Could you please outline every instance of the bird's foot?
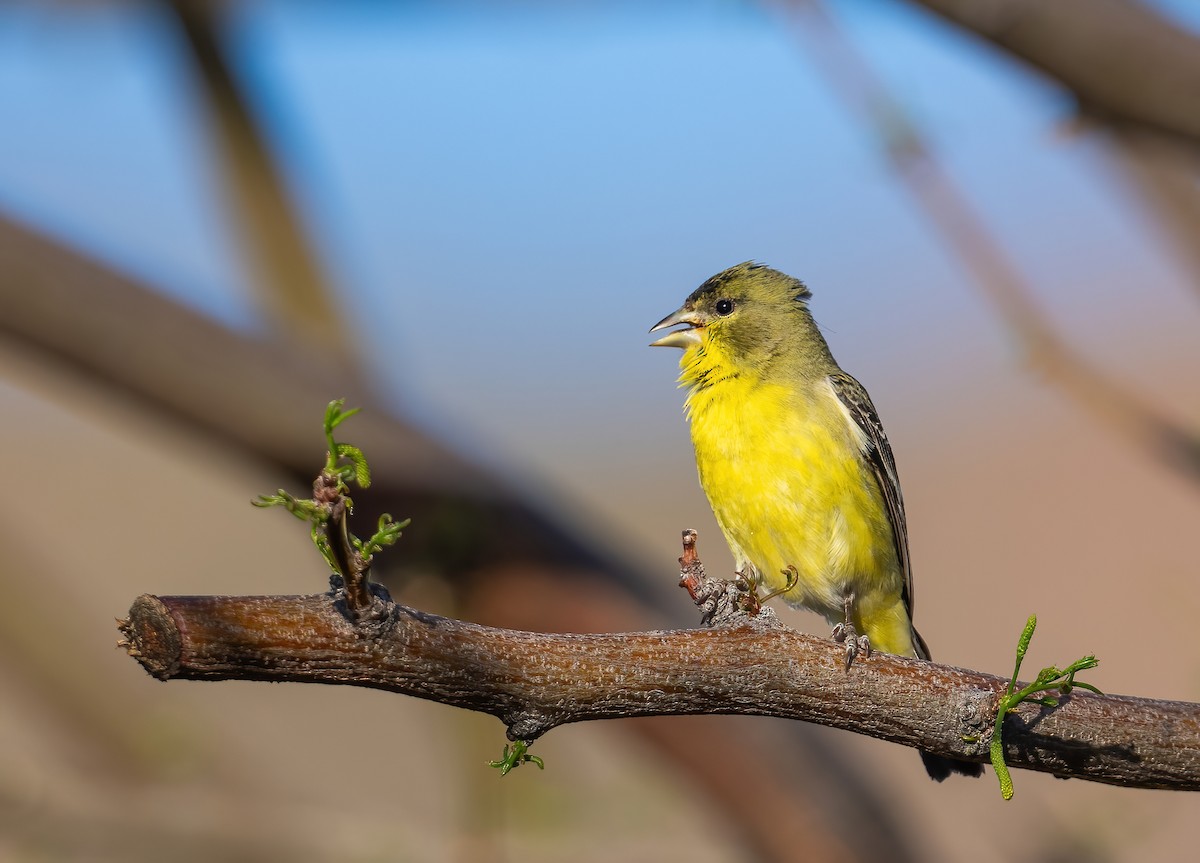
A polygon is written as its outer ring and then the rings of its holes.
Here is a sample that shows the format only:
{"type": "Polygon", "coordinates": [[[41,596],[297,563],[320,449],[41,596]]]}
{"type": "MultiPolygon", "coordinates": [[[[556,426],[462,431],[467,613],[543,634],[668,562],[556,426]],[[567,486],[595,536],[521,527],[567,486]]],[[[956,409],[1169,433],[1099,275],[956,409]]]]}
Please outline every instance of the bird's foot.
{"type": "Polygon", "coordinates": [[[748,573],[744,570],[735,570],[733,583],[737,592],[737,608],[752,617],[757,615],[762,608],[758,600],[757,587],[755,583],[753,572],[748,573]]]}
{"type": "Polygon", "coordinates": [[[847,671],[861,652],[864,659],[869,657],[872,651],[868,636],[864,635],[859,636],[853,624],[848,622],[835,624],[832,635],[834,641],[845,646],[845,666],[847,671]]]}

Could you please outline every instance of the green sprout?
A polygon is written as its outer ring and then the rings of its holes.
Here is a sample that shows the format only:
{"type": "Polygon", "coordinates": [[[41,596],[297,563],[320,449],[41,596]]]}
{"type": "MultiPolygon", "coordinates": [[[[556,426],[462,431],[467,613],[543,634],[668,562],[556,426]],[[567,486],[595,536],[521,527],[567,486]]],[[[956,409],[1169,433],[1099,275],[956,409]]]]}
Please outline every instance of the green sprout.
{"type": "Polygon", "coordinates": [[[518,740],[511,745],[505,744],[501,759],[487,762],[489,767],[499,769],[502,776],[506,775],[512,770],[524,763],[534,763],[539,769],[544,770],[544,761],[540,757],[528,754],[530,743],[523,740],[518,740]]]}
{"type": "MultiPolygon", "coordinates": [[[[330,521],[333,516],[335,499],[343,501],[347,512],[353,505],[348,493],[352,483],[363,489],[370,487],[370,470],[365,456],[359,447],[335,439],[334,432],[343,422],[359,412],[359,408],[344,410],[345,399],[340,399],[329,402],[324,413],[323,431],[327,444],[327,459],[321,474],[314,486],[314,499],[300,499],[281,489],[272,495],[260,495],[252,504],[263,508],[280,506],[298,518],[309,523],[312,541],[331,570],[345,578],[350,573],[344,573],[330,543],[329,534],[330,521]]],[[[397,522],[387,513],[380,517],[375,533],[366,542],[348,533],[349,543],[361,557],[361,566],[368,567],[376,553],[395,544],[410,521],[397,522]]]]}
{"type": "Polygon", "coordinates": [[[376,532],[365,542],[351,535],[351,540],[355,548],[362,556],[368,566],[374,554],[394,544],[400,538],[402,530],[410,524],[411,519],[406,519],[400,522],[395,522],[390,514],[384,513],[379,519],[376,532]]]}
{"type": "Polygon", "coordinates": [[[1018,675],[1037,624],[1036,615],[1030,615],[1018,642],[1014,671],[1004,694],[1000,699],[990,746],[990,759],[999,781],[1003,799],[1010,800],[1014,793],[1012,778],[1004,759],[1002,735],[1002,724],[1007,713],[1023,702],[1030,701],[1046,707],[1056,707],[1059,703],[1058,699],[1045,693],[1056,691],[1063,696],[1068,695],[1076,686],[1097,694],[1104,694],[1093,685],[1074,680],[1077,673],[1098,666],[1098,661],[1094,655],[1088,655],[1072,663],[1064,669],[1053,666],[1043,668],[1033,682],[1016,691],[1018,675]]]}
{"type": "Polygon", "coordinates": [[[360,488],[367,489],[371,482],[368,464],[361,449],[350,444],[336,441],[333,432],[341,423],[360,412],[360,407],[343,411],[344,399],[339,399],[330,402],[326,409],[323,426],[327,444],[327,459],[324,473],[338,477],[343,486],[338,491],[347,491],[346,484],[352,479],[360,488]]]}

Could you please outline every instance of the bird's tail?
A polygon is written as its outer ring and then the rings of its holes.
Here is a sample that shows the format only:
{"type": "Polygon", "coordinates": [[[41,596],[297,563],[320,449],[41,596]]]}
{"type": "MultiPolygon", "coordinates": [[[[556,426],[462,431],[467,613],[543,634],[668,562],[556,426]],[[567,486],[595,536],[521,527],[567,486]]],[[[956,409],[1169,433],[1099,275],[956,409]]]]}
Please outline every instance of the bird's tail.
{"type": "MultiPolygon", "coordinates": [[[[957,774],[977,778],[983,775],[983,765],[975,762],[970,762],[949,758],[924,751],[919,751],[928,776],[939,783],[952,774],[957,774]]],[[[928,646],[918,632],[913,627],[912,632],[912,639],[916,657],[926,661],[932,660],[928,646]]]]}
{"type": "Polygon", "coordinates": [[[974,762],[970,762],[949,758],[924,751],[919,752],[926,770],[930,778],[938,782],[943,781],[952,774],[957,774],[974,778],[982,777],[984,764],[974,762]]]}

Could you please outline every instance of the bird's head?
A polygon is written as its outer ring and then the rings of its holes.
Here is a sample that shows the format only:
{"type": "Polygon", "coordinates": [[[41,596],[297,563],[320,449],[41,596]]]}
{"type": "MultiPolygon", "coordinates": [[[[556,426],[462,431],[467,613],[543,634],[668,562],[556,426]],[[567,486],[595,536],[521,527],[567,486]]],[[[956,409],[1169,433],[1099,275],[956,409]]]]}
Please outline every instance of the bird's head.
{"type": "Polygon", "coordinates": [[[743,368],[763,367],[784,350],[801,347],[808,327],[812,326],[806,303],[811,294],[801,281],[761,264],[746,261],[711,277],[692,293],[680,308],[657,323],[650,332],[683,325],[653,342],[651,346],[677,347],[685,350],[684,365],[688,364],[692,355],[706,355],[713,363],[725,361],[743,368]]]}

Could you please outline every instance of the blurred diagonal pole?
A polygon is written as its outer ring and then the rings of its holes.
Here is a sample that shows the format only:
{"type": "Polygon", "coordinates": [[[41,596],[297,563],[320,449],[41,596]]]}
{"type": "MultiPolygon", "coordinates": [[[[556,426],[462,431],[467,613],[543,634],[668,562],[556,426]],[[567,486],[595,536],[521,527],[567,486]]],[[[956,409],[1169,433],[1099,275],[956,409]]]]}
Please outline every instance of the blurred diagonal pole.
{"type": "Polygon", "coordinates": [[[1115,129],[1108,136],[1112,144],[1118,169],[1142,199],[1168,239],[1175,254],[1188,270],[1192,288],[1200,294],[1200,150],[1179,146],[1173,141],[1127,129],[1115,129]]]}
{"type": "Polygon", "coordinates": [[[306,233],[260,125],[229,63],[222,37],[227,4],[208,0],[168,0],[162,4],[178,21],[194,73],[215,163],[222,185],[234,234],[251,269],[261,305],[282,336],[319,347],[328,360],[340,361],[346,373],[358,374],[358,359],[333,293],[306,233]]]}
{"type": "Polygon", "coordinates": [[[1092,115],[1109,126],[1166,136],[1200,150],[1200,38],[1170,23],[1148,3],[1123,0],[907,0],[1016,57],[1072,92],[1084,114],[1092,115]]]}
{"type": "Polygon", "coordinates": [[[1193,288],[1200,292],[1200,150],[1200,37],[1171,23],[1148,3],[1118,0],[908,0],[1021,62],[1074,95],[1085,129],[1104,131],[1121,175],[1144,202],[1171,242],[1177,256],[1190,271],[1193,288]]]}
{"type": "Polygon", "coordinates": [[[1038,369],[1094,415],[1173,466],[1187,471],[1193,479],[1200,480],[1200,432],[1182,429],[1087,365],[1065,346],[1042,317],[1021,274],[992,237],[975,210],[941,165],[897,100],[842,31],[821,0],[792,0],[788,5],[792,10],[814,58],[824,67],[831,88],[866,119],[885,146],[886,152],[902,183],[999,312],[1022,349],[1027,363],[1038,369]]]}

